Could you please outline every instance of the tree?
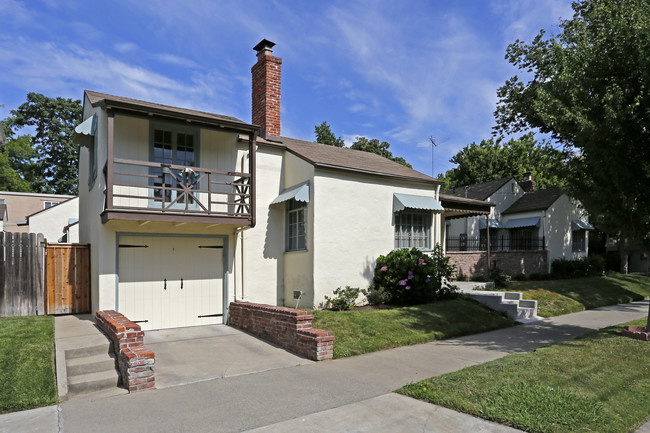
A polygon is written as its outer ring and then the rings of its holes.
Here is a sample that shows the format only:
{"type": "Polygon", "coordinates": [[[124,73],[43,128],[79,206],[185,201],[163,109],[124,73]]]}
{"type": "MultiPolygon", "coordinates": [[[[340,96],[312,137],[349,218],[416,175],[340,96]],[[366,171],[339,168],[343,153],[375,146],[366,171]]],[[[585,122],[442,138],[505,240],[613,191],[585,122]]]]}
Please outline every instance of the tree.
{"type": "Polygon", "coordinates": [[[34,134],[31,138],[31,142],[36,153],[32,168],[41,175],[31,179],[31,188],[33,192],[39,192],[65,194],[76,194],[78,185],[78,162],[79,148],[72,141],[75,126],[82,121],[82,109],[80,100],[65,99],[60,97],[50,98],[38,93],[28,93],[26,102],[11,112],[12,116],[6,120],[9,127],[13,133],[25,127],[34,127],[34,134]]]}
{"type": "Polygon", "coordinates": [[[525,172],[531,172],[538,189],[556,186],[565,187],[565,163],[566,155],[563,151],[555,149],[548,143],[544,141],[540,143],[535,139],[533,133],[528,133],[517,139],[512,139],[503,144],[501,139],[482,140],[478,146],[475,142],[465,147],[449,160],[458,166],[437,177],[445,182],[444,188],[448,189],[454,186],[469,185],[512,176],[518,178],[525,172]]]}
{"type": "Polygon", "coordinates": [[[331,130],[330,126],[327,121],[323,121],[320,125],[316,125],[314,131],[316,135],[316,141],[319,143],[330,145],[337,147],[344,147],[344,140],[340,137],[337,138],[331,130]]]}
{"type": "Polygon", "coordinates": [[[389,151],[390,144],[385,141],[381,142],[377,139],[369,139],[358,135],[350,148],[353,149],[377,154],[400,164],[410,168],[412,167],[404,158],[395,156],[389,151]]]}
{"type": "Polygon", "coordinates": [[[495,114],[499,132],[512,132],[531,127],[550,134],[571,152],[569,186],[573,195],[579,199],[590,214],[597,216],[601,231],[616,232],[648,249],[650,243],[650,127],[650,0],[584,0],[573,3],[574,14],[572,19],[562,21],[558,35],[549,37],[542,31],[528,45],[518,40],[507,48],[506,60],[532,76],[526,81],[512,76],[498,91],[499,102],[495,114]]]}
{"type": "Polygon", "coordinates": [[[5,145],[0,148],[0,190],[22,192],[31,192],[31,182],[38,176],[38,172],[34,169],[33,160],[36,154],[31,144],[30,136],[25,135],[15,138],[11,137],[11,131],[6,131],[7,140],[5,145]]]}

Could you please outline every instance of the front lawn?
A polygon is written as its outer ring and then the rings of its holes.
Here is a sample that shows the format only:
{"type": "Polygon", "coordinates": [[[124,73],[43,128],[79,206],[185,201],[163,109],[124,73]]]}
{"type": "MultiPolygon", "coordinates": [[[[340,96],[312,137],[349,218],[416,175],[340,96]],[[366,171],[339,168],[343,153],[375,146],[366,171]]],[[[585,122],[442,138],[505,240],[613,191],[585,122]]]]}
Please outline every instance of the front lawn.
{"type": "Polygon", "coordinates": [[[58,399],[54,367],[54,321],[52,316],[30,316],[28,317],[10,317],[0,318],[0,385],[0,413],[7,413],[56,404],[58,399]]]}
{"type": "Polygon", "coordinates": [[[428,304],[384,310],[364,310],[342,311],[318,310],[314,311],[313,327],[333,331],[335,336],[334,351],[334,358],[352,356],[400,346],[423,343],[436,340],[488,331],[515,325],[514,321],[498,313],[493,312],[472,301],[458,299],[428,304]]]}
{"type": "Polygon", "coordinates": [[[512,281],[506,290],[523,292],[524,299],[538,300],[538,314],[543,317],[549,317],[576,312],[599,307],[641,300],[650,295],[650,278],[642,275],[626,275],[621,274],[611,277],[595,277],[557,280],[533,281],[512,281]]]}
{"type": "MultiPolygon", "coordinates": [[[[628,432],[636,428],[650,416],[650,343],[620,336],[620,325],[591,333],[572,341],[560,343],[541,348],[532,353],[511,355],[485,364],[469,367],[459,371],[407,385],[396,392],[530,432],[628,432]]],[[[645,319],[628,323],[645,326],[645,319]]]]}

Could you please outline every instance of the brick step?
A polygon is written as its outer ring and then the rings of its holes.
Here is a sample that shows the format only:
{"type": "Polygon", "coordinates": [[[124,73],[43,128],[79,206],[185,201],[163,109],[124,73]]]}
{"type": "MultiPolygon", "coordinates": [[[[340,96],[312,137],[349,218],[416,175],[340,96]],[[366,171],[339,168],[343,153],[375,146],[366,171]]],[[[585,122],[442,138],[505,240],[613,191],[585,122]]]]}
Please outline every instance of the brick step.
{"type": "Polygon", "coordinates": [[[68,393],[70,396],[78,394],[103,390],[117,387],[119,383],[119,377],[117,371],[113,368],[112,370],[90,373],[68,377],[68,393]]]}
{"type": "Polygon", "coordinates": [[[114,370],[116,369],[115,355],[113,354],[101,353],[103,354],[99,354],[83,357],[79,357],[66,360],[66,371],[68,377],[81,375],[91,373],[114,370]]]}

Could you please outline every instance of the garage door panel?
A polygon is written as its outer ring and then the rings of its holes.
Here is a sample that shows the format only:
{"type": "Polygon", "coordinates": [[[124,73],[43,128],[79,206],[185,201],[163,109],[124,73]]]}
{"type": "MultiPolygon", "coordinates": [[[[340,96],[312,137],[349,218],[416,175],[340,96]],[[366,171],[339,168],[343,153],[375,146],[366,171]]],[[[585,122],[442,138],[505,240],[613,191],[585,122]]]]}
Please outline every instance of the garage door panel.
{"type": "Polygon", "coordinates": [[[149,320],[141,325],[143,329],[156,329],[206,324],[223,323],[222,317],[199,318],[198,316],[223,314],[223,248],[199,248],[199,246],[221,246],[223,242],[219,239],[206,238],[147,236],[121,236],[120,245],[140,246],[140,248],[128,247],[119,249],[119,283],[118,310],[133,320],[149,320]]]}

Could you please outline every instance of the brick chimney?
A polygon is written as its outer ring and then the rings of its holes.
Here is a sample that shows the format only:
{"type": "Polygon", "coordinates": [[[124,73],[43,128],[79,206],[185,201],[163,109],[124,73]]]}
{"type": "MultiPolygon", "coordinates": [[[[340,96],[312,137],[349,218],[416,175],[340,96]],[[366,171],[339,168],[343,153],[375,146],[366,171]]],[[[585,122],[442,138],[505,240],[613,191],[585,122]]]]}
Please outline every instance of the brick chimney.
{"type": "Polygon", "coordinates": [[[527,172],[523,174],[523,179],[520,183],[520,184],[525,192],[531,192],[535,191],[536,182],[533,180],[531,172],[527,172]]]}
{"type": "Polygon", "coordinates": [[[281,69],[282,59],[277,57],[272,56],[272,48],[276,43],[264,39],[253,48],[257,53],[257,63],[251,68],[252,76],[252,123],[261,127],[261,136],[265,137],[269,136],[274,137],[280,136],[280,110],[281,88],[281,69]]]}

